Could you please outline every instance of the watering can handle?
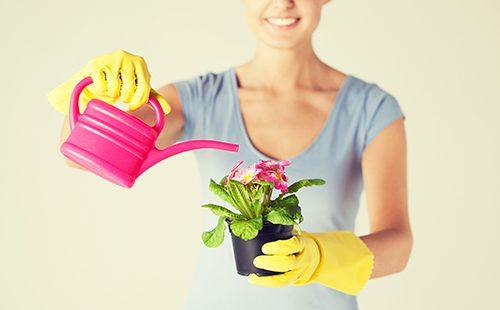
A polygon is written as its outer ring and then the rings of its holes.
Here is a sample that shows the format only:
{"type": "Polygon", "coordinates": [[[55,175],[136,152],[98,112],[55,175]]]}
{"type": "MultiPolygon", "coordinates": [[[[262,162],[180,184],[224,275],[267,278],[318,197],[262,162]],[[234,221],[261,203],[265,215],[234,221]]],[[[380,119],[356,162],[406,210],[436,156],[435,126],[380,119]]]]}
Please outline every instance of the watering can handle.
{"type": "MultiPolygon", "coordinates": [[[[70,100],[70,108],[69,115],[70,127],[72,131],[80,116],[79,105],[79,98],[84,88],[93,83],[92,77],[86,77],[77,84],[73,90],[70,100]]],[[[164,112],[160,104],[155,96],[151,94],[148,101],[152,108],[155,113],[156,118],[156,122],[153,128],[159,135],[164,126],[164,112]]]]}

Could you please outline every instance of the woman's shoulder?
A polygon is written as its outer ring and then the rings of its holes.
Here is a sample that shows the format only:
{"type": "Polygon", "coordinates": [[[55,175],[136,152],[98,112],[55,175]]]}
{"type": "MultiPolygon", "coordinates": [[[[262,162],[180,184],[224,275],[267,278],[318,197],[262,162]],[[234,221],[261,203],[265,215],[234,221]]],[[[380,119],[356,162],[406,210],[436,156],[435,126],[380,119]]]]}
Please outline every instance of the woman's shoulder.
{"type": "Polygon", "coordinates": [[[353,114],[359,115],[359,123],[363,129],[364,137],[362,149],[384,128],[397,119],[401,118],[406,119],[406,116],[399,102],[393,94],[384,87],[375,82],[366,80],[359,77],[351,75],[351,83],[350,96],[347,101],[347,105],[349,110],[353,111],[353,114]]]}
{"type": "Polygon", "coordinates": [[[399,103],[395,96],[387,89],[378,83],[359,77],[359,76],[351,74],[347,76],[350,80],[350,84],[346,96],[346,107],[354,112],[365,114],[364,117],[370,119],[378,109],[379,110],[382,105],[388,106],[392,109],[396,110],[400,109],[399,103]]]}
{"type": "Polygon", "coordinates": [[[379,83],[362,78],[356,75],[351,74],[347,76],[351,79],[351,89],[350,91],[352,95],[361,98],[359,99],[372,100],[376,100],[377,98],[381,98],[387,96],[393,96],[389,90],[379,84],[379,83]]]}

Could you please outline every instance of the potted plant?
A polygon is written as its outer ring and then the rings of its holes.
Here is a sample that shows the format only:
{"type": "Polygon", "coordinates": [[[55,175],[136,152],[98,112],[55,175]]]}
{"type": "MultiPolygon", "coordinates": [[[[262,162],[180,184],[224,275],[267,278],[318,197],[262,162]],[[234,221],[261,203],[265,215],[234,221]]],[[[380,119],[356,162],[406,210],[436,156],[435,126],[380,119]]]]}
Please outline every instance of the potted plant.
{"type": "Polygon", "coordinates": [[[303,220],[299,200],[295,193],[305,186],[322,185],[326,182],[321,179],[302,179],[288,186],[288,179],[284,168],[292,163],[287,160],[280,161],[262,160],[256,164],[251,165],[242,170],[237,170],[243,161],[239,160],[229,173],[218,182],[210,179],[209,189],[224,201],[234,208],[236,212],[217,204],[205,204],[201,206],[211,210],[215,215],[219,216],[217,226],[212,230],[202,233],[202,239],[205,245],[212,248],[218,247],[224,240],[226,225],[228,225],[232,238],[233,249],[238,274],[248,276],[251,272],[260,275],[272,275],[280,273],[257,268],[253,264],[253,259],[257,256],[263,254],[261,250],[262,245],[268,242],[291,238],[293,228],[299,235],[301,231],[299,225],[303,220]],[[278,195],[273,199],[274,190],[280,191],[278,195]]]}

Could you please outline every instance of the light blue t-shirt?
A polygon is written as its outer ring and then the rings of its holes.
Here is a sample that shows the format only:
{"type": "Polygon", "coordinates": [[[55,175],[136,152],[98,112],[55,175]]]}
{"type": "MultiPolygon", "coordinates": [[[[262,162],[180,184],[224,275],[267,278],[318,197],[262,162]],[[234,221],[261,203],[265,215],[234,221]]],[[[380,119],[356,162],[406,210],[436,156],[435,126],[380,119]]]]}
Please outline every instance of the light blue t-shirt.
{"type": "MultiPolygon", "coordinates": [[[[397,119],[405,117],[396,99],[376,84],[366,82],[349,74],[337,95],[335,101],[321,132],[307,149],[291,159],[292,164],[285,169],[290,183],[305,178],[321,178],[327,181],[325,185],[303,188],[298,194],[304,219],[301,226],[305,231],[316,232],[339,230],[353,230],[363,184],[361,165],[361,155],[366,146],[382,129],[397,119]]],[[[203,203],[215,203],[228,206],[208,190],[209,179],[220,180],[240,158],[244,161],[242,168],[263,159],[271,159],[255,148],[248,136],[241,113],[237,93],[236,71],[232,67],[221,72],[211,72],[174,83],[179,93],[185,119],[185,130],[181,140],[204,139],[213,139],[240,144],[238,153],[208,149],[194,150],[198,165],[201,184],[197,184],[202,192],[203,203]]],[[[246,277],[237,274],[233,255],[230,235],[227,229],[223,245],[217,248],[206,248],[199,240],[200,250],[185,309],[253,310],[258,309],[286,310],[301,309],[350,309],[357,309],[356,298],[316,283],[303,286],[292,286],[273,288],[249,284],[246,277]]],[[[218,218],[207,209],[203,214],[203,227],[198,228],[200,232],[214,229],[218,218]]]]}

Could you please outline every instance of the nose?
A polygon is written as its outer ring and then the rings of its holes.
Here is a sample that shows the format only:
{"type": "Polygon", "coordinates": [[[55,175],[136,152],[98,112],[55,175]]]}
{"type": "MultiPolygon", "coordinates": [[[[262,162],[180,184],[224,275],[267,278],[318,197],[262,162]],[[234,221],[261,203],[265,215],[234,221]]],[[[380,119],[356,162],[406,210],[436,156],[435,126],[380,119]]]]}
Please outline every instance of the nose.
{"type": "Polygon", "coordinates": [[[274,6],[281,8],[290,9],[288,8],[293,8],[295,1],[293,0],[274,0],[273,3],[274,6]]]}

